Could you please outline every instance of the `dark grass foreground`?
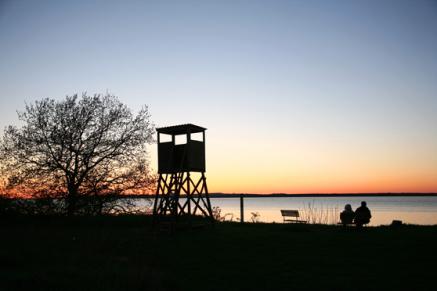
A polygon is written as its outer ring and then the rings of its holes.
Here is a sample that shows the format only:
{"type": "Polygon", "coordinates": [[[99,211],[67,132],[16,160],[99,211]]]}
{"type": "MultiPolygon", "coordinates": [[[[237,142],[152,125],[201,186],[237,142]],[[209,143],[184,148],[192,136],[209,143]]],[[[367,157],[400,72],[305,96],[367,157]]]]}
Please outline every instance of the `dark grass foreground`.
{"type": "Polygon", "coordinates": [[[437,226],[412,226],[367,228],[362,231],[333,226],[302,225],[221,223],[212,228],[202,228],[179,230],[172,234],[152,231],[150,217],[128,217],[54,218],[28,218],[3,219],[0,223],[0,290],[306,290],[429,290],[437,288],[437,278],[435,271],[437,260],[437,226]]]}

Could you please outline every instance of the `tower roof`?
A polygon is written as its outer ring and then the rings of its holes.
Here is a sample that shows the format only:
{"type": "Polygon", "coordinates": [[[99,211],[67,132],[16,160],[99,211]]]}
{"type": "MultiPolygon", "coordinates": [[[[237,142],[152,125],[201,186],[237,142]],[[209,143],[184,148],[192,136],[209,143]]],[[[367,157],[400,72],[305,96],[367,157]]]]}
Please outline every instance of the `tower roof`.
{"type": "Polygon", "coordinates": [[[190,132],[191,133],[195,133],[202,132],[206,130],[207,129],[193,124],[183,124],[179,125],[171,126],[158,128],[155,130],[159,133],[174,135],[182,134],[190,132]]]}

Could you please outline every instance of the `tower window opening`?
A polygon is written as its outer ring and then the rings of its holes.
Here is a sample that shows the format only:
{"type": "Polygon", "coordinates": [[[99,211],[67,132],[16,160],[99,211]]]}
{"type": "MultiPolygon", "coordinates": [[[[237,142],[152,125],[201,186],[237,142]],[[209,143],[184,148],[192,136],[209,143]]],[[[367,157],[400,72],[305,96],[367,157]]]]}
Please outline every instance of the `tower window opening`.
{"type": "Polygon", "coordinates": [[[175,143],[176,145],[185,144],[187,143],[187,135],[185,134],[181,135],[175,135],[175,143]]]}
{"type": "Polygon", "coordinates": [[[191,140],[193,140],[203,142],[203,133],[192,133],[191,136],[191,140]]]}
{"type": "Polygon", "coordinates": [[[172,136],[168,134],[159,133],[159,137],[160,143],[162,143],[171,142],[172,140],[172,136]]]}

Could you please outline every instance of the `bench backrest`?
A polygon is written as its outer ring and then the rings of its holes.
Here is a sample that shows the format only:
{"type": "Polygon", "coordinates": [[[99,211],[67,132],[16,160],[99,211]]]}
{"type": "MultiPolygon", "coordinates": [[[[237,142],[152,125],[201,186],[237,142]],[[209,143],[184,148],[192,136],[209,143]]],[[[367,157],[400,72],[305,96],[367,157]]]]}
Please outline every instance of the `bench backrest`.
{"type": "Polygon", "coordinates": [[[281,210],[281,212],[282,216],[295,217],[299,217],[299,211],[297,210],[281,210]]]}

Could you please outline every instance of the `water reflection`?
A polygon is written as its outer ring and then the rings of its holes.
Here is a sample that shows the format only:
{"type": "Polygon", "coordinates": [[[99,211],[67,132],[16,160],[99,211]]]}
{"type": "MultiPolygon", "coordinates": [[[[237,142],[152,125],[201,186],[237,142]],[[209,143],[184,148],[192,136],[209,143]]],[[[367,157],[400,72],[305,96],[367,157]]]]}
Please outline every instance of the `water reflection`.
{"type": "MultiPolygon", "coordinates": [[[[401,220],[405,223],[413,224],[430,225],[437,224],[437,197],[423,196],[410,197],[303,197],[266,197],[244,198],[244,210],[245,221],[250,221],[251,216],[251,212],[257,212],[261,215],[257,219],[262,222],[271,222],[282,223],[281,209],[292,209],[299,210],[304,216],[306,211],[311,207],[317,211],[323,212],[329,216],[328,223],[337,223],[339,220],[339,213],[343,209],[345,204],[351,204],[354,210],[359,206],[361,201],[366,201],[368,206],[372,212],[372,217],[370,225],[374,226],[391,224],[392,220],[401,220]]],[[[221,208],[223,214],[232,213],[234,222],[240,217],[240,209],[239,198],[211,198],[212,206],[217,206],[221,208]]],[[[138,203],[139,208],[145,206],[145,202],[140,200],[138,203]]]]}
{"type": "MultiPolygon", "coordinates": [[[[245,198],[245,216],[248,221],[251,216],[251,212],[258,212],[260,215],[259,220],[263,222],[282,222],[281,209],[298,209],[303,215],[311,208],[322,215],[327,216],[328,223],[336,223],[339,219],[339,213],[347,203],[351,204],[354,210],[359,206],[361,201],[367,201],[368,206],[372,212],[372,219],[370,225],[385,225],[389,224],[394,220],[401,220],[405,223],[426,225],[437,224],[437,197],[323,197],[319,198],[315,197],[262,197],[258,198],[245,198]]],[[[212,198],[211,202],[214,206],[218,206],[222,209],[222,213],[233,213],[235,217],[239,217],[240,207],[238,198],[212,198]]]]}

